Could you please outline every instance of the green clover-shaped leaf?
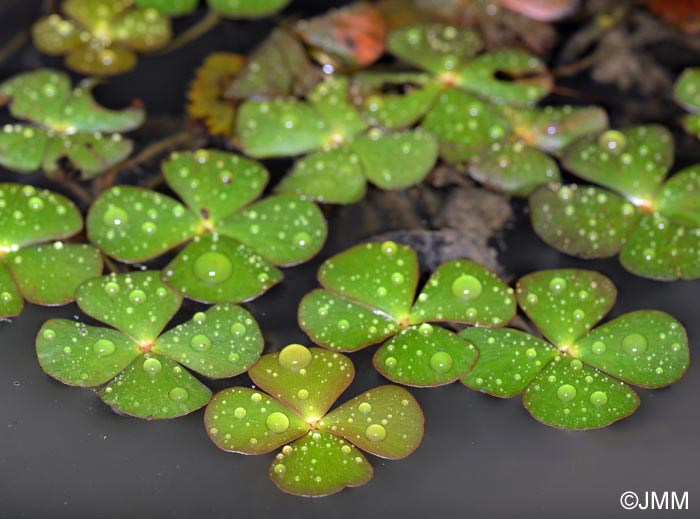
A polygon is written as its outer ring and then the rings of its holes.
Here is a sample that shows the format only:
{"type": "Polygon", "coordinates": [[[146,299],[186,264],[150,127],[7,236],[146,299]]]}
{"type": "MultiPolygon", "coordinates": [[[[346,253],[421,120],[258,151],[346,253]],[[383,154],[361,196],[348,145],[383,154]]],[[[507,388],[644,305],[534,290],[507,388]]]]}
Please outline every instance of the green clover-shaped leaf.
{"type": "Polygon", "coordinates": [[[385,133],[378,128],[368,129],[368,125],[349,99],[348,82],[346,78],[337,78],[320,84],[303,100],[280,100],[257,102],[249,101],[242,104],[238,113],[237,132],[241,146],[246,153],[258,157],[288,156],[316,152],[299,160],[292,171],[278,186],[277,191],[331,203],[350,203],[358,201],[365,193],[365,178],[383,189],[401,189],[418,183],[429,173],[437,157],[437,144],[432,136],[420,130],[409,130],[393,133],[385,133]]]}
{"type": "MultiPolygon", "coordinates": [[[[507,118],[510,133],[505,140],[498,140],[482,153],[474,155],[467,152],[464,157],[456,150],[443,154],[453,161],[468,159],[466,166],[471,177],[489,187],[517,196],[527,196],[541,185],[558,181],[560,177],[556,162],[546,154],[558,154],[565,147],[577,138],[599,132],[607,127],[607,115],[602,109],[595,107],[573,107],[569,106],[537,108],[505,105],[500,107],[502,115],[507,118]]],[[[447,106],[454,110],[453,102],[447,106]]]]}
{"type": "Polygon", "coordinates": [[[353,86],[356,90],[355,97],[360,99],[363,115],[371,124],[390,129],[401,129],[411,127],[420,121],[432,107],[442,90],[442,86],[438,82],[430,81],[430,76],[422,73],[394,73],[390,74],[374,72],[357,73],[353,80],[353,86]],[[382,93],[383,89],[390,86],[400,87],[403,91],[399,94],[382,93]]]}
{"type": "Polygon", "coordinates": [[[236,387],[227,389],[214,396],[205,413],[205,425],[212,441],[223,450],[248,454],[263,454],[285,445],[270,466],[270,478],[283,491],[302,496],[319,496],[332,494],[346,487],[359,486],[369,481],[374,473],[372,467],[358,448],[381,457],[396,459],[405,457],[417,448],[423,436],[424,417],[418,403],[406,390],[396,386],[382,386],[366,392],[328,413],[331,406],[353,379],[354,369],[352,362],[342,354],[293,344],[276,353],[265,355],[251,371],[251,377],[260,390],[236,387]]]}
{"type": "Polygon", "coordinates": [[[398,29],[390,34],[388,40],[388,49],[397,58],[435,75],[437,80],[443,84],[469,91],[497,103],[511,103],[521,105],[531,105],[551,91],[552,82],[542,61],[529,53],[515,49],[505,49],[476,56],[483,46],[481,38],[469,29],[443,24],[418,24],[398,29]]]}
{"type": "Polygon", "coordinates": [[[469,387],[492,395],[507,398],[523,393],[523,404],[536,419],[548,425],[569,429],[588,429],[606,426],[633,413],[639,405],[639,397],[626,383],[647,387],[664,387],[680,379],[688,367],[689,353],[685,331],[678,321],[665,313],[647,310],[629,313],[593,329],[613,306],[616,294],[615,288],[608,278],[595,272],[580,270],[552,270],[537,272],[523,277],[517,284],[517,297],[520,306],[548,340],[543,340],[521,331],[510,329],[469,328],[459,334],[479,347],[481,354],[474,369],[461,381],[469,387]]]}
{"type": "Polygon", "coordinates": [[[693,279],[700,276],[700,267],[697,259],[700,255],[700,209],[696,201],[700,188],[700,166],[690,166],[664,182],[673,157],[673,144],[667,129],[656,126],[643,126],[622,131],[609,130],[597,136],[585,137],[568,147],[564,155],[564,162],[575,174],[611,189],[619,194],[601,188],[555,185],[541,188],[533,194],[530,203],[533,224],[537,233],[549,244],[563,252],[584,257],[607,257],[620,253],[620,259],[624,267],[635,274],[660,280],[693,279]]]}
{"type": "Polygon", "coordinates": [[[102,271],[102,261],[98,250],[88,245],[66,243],[59,241],[73,236],[82,229],[83,222],[79,211],[69,199],[50,191],[16,184],[5,183],[0,185],[0,263],[0,316],[5,317],[17,315],[22,311],[24,298],[32,303],[52,306],[66,304],[73,301],[76,287],[87,279],[98,276],[102,271]]]}
{"type": "Polygon", "coordinates": [[[577,107],[569,105],[564,106],[526,107],[520,107],[502,106],[503,111],[510,120],[515,134],[520,141],[548,153],[557,154],[577,139],[595,133],[603,132],[608,126],[608,119],[606,111],[599,107],[577,107]]]}
{"type": "Polygon", "coordinates": [[[283,9],[292,0],[207,0],[209,7],[214,11],[224,16],[238,18],[254,18],[271,15],[283,9]]]}
{"type": "Polygon", "coordinates": [[[158,271],[145,271],[99,277],[79,285],[76,296],[79,307],[88,315],[115,328],[88,326],[79,322],[57,319],[46,321],[37,337],[36,346],[40,364],[46,373],[68,385],[90,387],[106,384],[100,391],[100,398],[116,410],[140,418],[171,418],[183,415],[206,405],[211,396],[211,391],[181,366],[210,378],[228,378],[245,371],[257,362],[263,348],[263,339],[257,324],[249,313],[236,305],[224,304],[211,307],[207,312],[198,312],[187,322],[161,333],[181,305],[182,296],[163,284],[158,271]]]}
{"type": "Polygon", "coordinates": [[[285,347],[281,352],[265,355],[251,370],[249,374],[254,383],[276,397],[287,406],[293,409],[307,422],[316,422],[321,417],[325,415],[333,404],[353,380],[355,372],[353,364],[346,356],[317,348],[308,349],[304,346],[296,344],[285,347]]]}
{"type": "Polygon", "coordinates": [[[163,165],[166,183],[184,200],[184,205],[171,197],[138,187],[118,186],[103,193],[91,207],[87,220],[89,238],[108,255],[125,262],[142,262],[152,259],[185,243],[190,242],[164,270],[163,280],[191,298],[207,302],[235,302],[253,298],[280,281],[283,275],[274,267],[293,265],[307,260],[319,251],[326,237],[326,223],[319,210],[313,203],[285,195],[271,196],[255,203],[267,184],[268,172],[258,163],[233,154],[212,150],[200,150],[195,152],[175,153],[163,165]]]}
{"type": "Polygon", "coordinates": [[[499,108],[488,102],[468,92],[453,88],[442,93],[435,102],[434,106],[427,114],[422,122],[421,127],[435,136],[440,144],[441,155],[450,162],[459,162],[469,159],[486,150],[493,144],[502,141],[510,132],[510,126],[507,119],[499,108]]]}
{"type": "Polygon", "coordinates": [[[447,384],[467,374],[479,353],[470,343],[462,340],[449,330],[428,323],[446,321],[486,326],[504,326],[515,314],[515,305],[512,290],[482,266],[468,260],[454,260],[441,265],[430,278],[417,298],[418,264],[415,252],[408,247],[391,242],[363,244],[336,255],[321,266],[318,276],[323,289],[313,291],[305,296],[300,303],[298,316],[300,325],[315,343],[334,350],[353,351],[388,340],[375,352],[374,363],[377,370],[392,381],[421,387],[447,384]]]}
{"type": "Polygon", "coordinates": [[[667,129],[660,126],[640,126],[623,130],[608,130],[602,133],[580,139],[567,148],[563,158],[565,167],[578,176],[613,190],[624,196],[637,205],[648,209],[653,207],[653,202],[666,175],[673,161],[673,140],[667,129]]]}
{"type": "Polygon", "coordinates": [[[387,41],[387,47],[390,53],[401,60],[418,68],[437,74],[451,73],[466,61],[475,56],[483,49],[483,41],[477,32],[468,28],[435,23],[431,24],[425,23],[402,28],[392,32],[387,41]]]}
{"type": "Polygon", "coordinates": [[[674,85],[673,94],[675,101],[690,113],[683,117],[683,126],[688,133],[697,137],[700,136],[700,68],[686,68],[679,77],[674,85]]]}
{"type": "Polygon", "coordinates": [[[470,176],[486,186],[515,195],[527,196],[540,185],[558,181],[560,177],[558,166],[554,160],[540,150],[525,145],[521,142],[505,143],[506,144],[495,143],[484,153],[473,159],[469,165],[469,172],[470,176]]]}
{"type": "Polygon", "coordinates": [[[372,466],[359,449],[350,442],[340,437],[325,431],[310,431],[291,444],[285,446],[270,467],[269,472],[270,479],[283,491],[295,495],[316,497],[333,494],[347,487],[357,487],[369,482],[375,474],[372,466]]]}
{"type": "Polygon", "coordinates": [[[590,186],[566,185],[555,184],[548,186],[543,186],[533,193],[530,199],[530,207],[533,226],[537,234],[547,243],[558,250],[586,258],[607,257],[617,254],[640,221],[640,210],[620,196],[607,190],[590,186]]]}
{"type": "Polygon", "coordinates": [[[529,105],[544,97],[551,89],[552,83],[543,62],[536,57],[524,51],[512,49],[505,49],[479,56],[467,64],[459,73],[457,83],[460,87],[479,94],[497,103],[510,103],[522,105],[529,105]],[[499,74],[507,75],[510,80],[499,79],[499,74]]]}
{"type": "Polygon", "coordinates": [[[61,171],[64,158],[87,179],[94,176],[127,157],[132,149],[132,142],[123,138],[120,133],[136,128],[142,123],[144,116],[143,109],[129,108],[119,111],[108,110],[96,104],[91,94],[92,83],[84,83],[71,91],[69,79],[64,73],[45,69],[21,74],[0,84],[0,105],[8,104],[13,117],[29,120],[31,124],[5,125],[0,133],[0,165],[21,172],[31,172],[41,167],[49,176],[57,176],[61,171]]]}
{"type": "Polygon", "coordinates": [[[199,2],[199,0],[133,0],[135,5],[146,8],[152,8],[168,16],[177,16],[187,14],[193,11],[199,2]]]}
{"type": "MultiPolygon", "coordinates": [[[[61,5],[64,16],[53,14],[36,22],[32,28],[32,37],[37,48],[43,52],[52,55],[65,55],[66,66],[78,72],[91,75],[115,75],[130,71],[137,63],[137,52],[153,51],[166,45],[170,39],[172,31],[170,21],[158,9],[148,6],[133,5],[132,0],[67,0],[61,5]]],[[[166,8],[164,0],[146,0],[141,3],[159,3],[161,8],[166,8]]],[[[175,10],[182,7],[171,2],[170,9],[175,10]]]]}

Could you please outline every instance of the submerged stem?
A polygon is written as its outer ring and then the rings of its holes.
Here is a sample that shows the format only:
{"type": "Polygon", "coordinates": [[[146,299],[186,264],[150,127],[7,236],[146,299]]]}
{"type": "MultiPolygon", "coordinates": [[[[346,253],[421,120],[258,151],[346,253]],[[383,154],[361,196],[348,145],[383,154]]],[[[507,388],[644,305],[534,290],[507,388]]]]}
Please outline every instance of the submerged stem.
{"type": "Polygon", "coordinates": [[[100,177],[97,188],[98,192],[108,188],[114,184],[116,177],[120,171],[134,167],[150,159],[171,148],[183,143],[190,141],[195,136],[190,131],[186,130],[151,144],[132,157],[115,165],[106,171],[104,175],[100,177]]]}
{"type": "Polygon", "coordinates": [[[220,15],[213,10],[209,10],[206,15],[193,25],[173,39],[170,44],[154,53],[158,55],[168,53],[178,49],[205,34],[216,26],[221,19],[220,15]]]}
{"type": "Polygon", "coordinates": [[[27,42],[29,35],[29,30],[23,30],[11,38],[0,50],[0,63],[8,59],[16,52],[27,42]]]}

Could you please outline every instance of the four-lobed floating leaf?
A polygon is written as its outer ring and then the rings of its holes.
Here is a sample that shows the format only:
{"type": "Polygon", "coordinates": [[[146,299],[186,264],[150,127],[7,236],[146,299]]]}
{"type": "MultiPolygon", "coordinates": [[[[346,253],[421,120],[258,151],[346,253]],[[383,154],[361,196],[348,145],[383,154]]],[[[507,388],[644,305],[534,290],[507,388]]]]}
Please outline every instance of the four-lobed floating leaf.
{"type": "Polygon", "coordinates": [[[469,260],[455,260],[442,264],[432,275],[416,299],[418,276],[418,262],[416,254],[411,248],[388,241],[360,245],[343,252],[326,261],[319,270],[318,278],[323,288],[312,291],[301,300],[298,313],[300,326],[316,344],[336,351],[355,351],[374,344],[383,343],[372,359],[377,370],[392,381],[412,386],[427,387],[447,384],[464,376],[474,364],[479,354],[472,344],[446,329],[430,323],[439,322],[455,322],[480,326],[505,326],[515,314],[515,301],[511,289],[485,268],[469,260]]]}
{"type": "Polygon", "coordinates": [[[98,105],[94,100],[91,93],[93,82],[85,82],[72,90],[69,77],[64,73],[46,69],[20,74],[0,84],[0,105],[8,104],[10,113],[16,118],[27,120],[28,123],[6,124],[0,132],[0,165],[21,172],[32,172],[41,168],[50,176],[55,177],[66,171],[65,160],[69,164],[68,169],[74,169],[81,173],[83,178],[93,177],[127,157],[132,149],[132,142],[118,133],[131,130],[141,125],[144,118],[143,110],[136,108],[128,108],[118,111],[108,110],[98,105]]]}
{"type": "Polygon", "coordinates": [[[284,99],[269,101],[247,101],[240,106],[237,117],[236,133],[243,151],[252,156],[262,158],[311,154],[298,160],[292,170],[278,185],[277,192],[289,193],[324,202],[346,204],[357,202],[365,193],[367,179],[382,189],[401,189],[418,183],[430,172],[437,158],[437,143],[431,135],[419,129],[387,133],[378,128],[371,128],[349,100],[349,87],[347,78],[338,77],[321,83],[308,95],[306,100],[284,99]]]}
{"type": "Polygon", "coordinates": [[[355,371],[349,358],[339,353],[292,343],[277,353],[266,354],[248,373],[258,389],[234,387],[222,391],[214,396],[205,413],[205,425],[212,441],[222,450],[247,454],[264,454],[283,447],[270,466],[270,478],[281,490],[296,495],[317,497],[336,493],[344,488],[363,485],[373,477],[373,468],[364,456],[362,450],[386,459],[402,459],[418,448],[423,436],[424,419],[420,406],[406,389],[390,385],[374,388],[350,400],[329,412],[330,408],[353,380],[355,371]]]}
{"type": "Polygon", "coordinates": [[[192,299],[210,303],[237,302],[254,298],[282,280],[282,273],[275,267],[293,265],[306,261],[317,253],[324,243],[327,231],[325,219],[316,205],[289,195],[274,195],[255,202],[263,191],[269,175],[261,164],[234,154],[213,150],[199,150],[195,152],[175,152],[163,165],[165,181],[185,204],[165,195],[139,187],[119,186],[108,190],[94,202],[87,217],[88,237],[105,253],[121,261],[135,263],[153,259],[181,245],[187,244],[163,271],[163,281],[192,299]]]}
{"type": "MultiPolygon", "coordinates": [[[[123,74],[136,66],[138,53],[153,51],[163,47],[171,40],[172,30],[170,20],[153,7],[142,7],[129,0],[66,0],[60,4],[64,16],[53,14],[36,22],[32,28],[32,35],[34,43],[39,50],[50,55],[65,55],[65,63],[68,68],[84,74],[101,76],[123,74]]],[[[156,3],[165,4],[165,0],[145,1],[141,4],[156,3]]]]}
{"type": "Polygon", "coordinates": [[[197,312],[190,320],[163,333],[165,327],[181,306],[182,295],[162,283],[158,270],[105,276],[86,281],[78,287],[75,297],[79,306],[87,315],[113,328],[89,326],[80,322],[62,319],[52,319],[44,323],[37,337],[36,348],[40,365],[47,374],[68,385],[84,387],[103,386],[98,394],[102,400],[117,411],[140,418],[161,419],[181,416],[207,405],[212,392],[182,366],[208,378],[228,378],[243,372],[256,363],[263,349],[263,339],[257,324],[247,311],[237,305],[225,304],[213,306],[205,312],[197,312]]]}
{"type": "Polygon", "coordinates": [[[605,130],[608,126],[607,114],[599,107],[574,107],[567,105],[561,107],[547,106],[543,108],[504,106],[501,109],[509,122],[510,131],[503,141],[492,143],[485,152],[469,159],[467,166],[470,176],[484,185],[513,195],[528,196],[539,186],[561,180],[557,163],[547,154],[559,155],[573,140],[605,130]]]}
{"type": "Polygon", "coordinates": [[[700,277],[700,205],[697,200],[700,189],[700,166],[687,167],[664,181],[673,160],[673,143],[669,131],[660,126],[641,126],[622,130],[609,130],[594,136],[582,138],[568,147],[564,154],[564,165],[576,175],[604,187],[589,187],[557,184],[540,188],[529,198],[533,225],[538,235],[550,245],[563,252],[589,258],[610,257],[619,253],[622,265],[633,274],[660,280],[693,279],[700,277]]]}
{"type": "Polygon", "coordinates": [[[543,335],[543,339],[515,329],[468,328],[459,334],[479,348],[480,356],[474,368],[462,381],[468,387],[499,397],[508,398],[521,394],[523,403],[532,416],[544,424],[567,429],[587,429],[603,427],[632,414],[639,406],[639,397],[627,384],[650,388],[665,387],[679,380],[688,368],[689,353],[685,329],[676,319],[662,312],[647,310],[628,313],[597,327],[593,327],[611,310],[616,298],[616,288],[608,278],[594,271],[565,269],[536,272],[519,279],[516,292],[519,305],[543,335]]]}
{"type": "Polygon", "coordinates": [[[82,216],[73,203],[65,197],[47,190],[10,183],[2,183],[0,187],[0,318],[18,315],[22,310],[25,299],[31,303],[51,306],[67,304],[73,301],[76,287],[85,280],[100,275],[102,271],[102,261],[99,251],[90,245],[55,241],[69,238],[79,232],[83,226],[82,216]]]}
{"type": "Polygon", "coordinates": [[[675,101],[689,113],[683,117],[682,122],[685,129],[688,133],[697,137],[700,136],[700,68],[686,68],[676,81],[673,90],[673,94],[675,101]]]}

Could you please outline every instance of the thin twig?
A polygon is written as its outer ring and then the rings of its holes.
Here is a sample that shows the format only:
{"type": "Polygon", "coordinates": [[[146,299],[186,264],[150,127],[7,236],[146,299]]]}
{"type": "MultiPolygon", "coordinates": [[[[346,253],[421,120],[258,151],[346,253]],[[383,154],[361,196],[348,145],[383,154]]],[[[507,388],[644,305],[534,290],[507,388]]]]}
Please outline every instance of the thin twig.
{"type": "Polygon", "coordinates": [[[216,26],[220,22],[221,18],[219,14],[212,10],[209,10],[205,16],[186,30],[173,39],[169,45],[153,53],[153,54],[158,55],[168,53],[178,49],[205,34],[216,26]]]}
{"type": "Polygon", "coordinates": [[[603,102],[609,100],[606,98],[601,96],[593,95],[587,92],[580,91],[575,89],[559,85],[555,85],[552,90],[552,92],[563,96],[570,97],[578,99],[582,99],[595,102],[603,102]]]}
{"type": "Polygon", "coordinates": [[[596,54],[592,54],[576,62],[560,66],[552,70],[552,74],[554,77],[571,76],[591,67],[598,61],[598,57],[596,54]]]}
{"type": "Polygon", "coordinates": [[[194,138],[194,134],[189,131],[183,131],[151,144],[132,157],[117,164],[108,170],[100,178],[98,189],[99,192],[112,186],[115,181],[117,176],[120,171],[132,168],[142,163],[179,144],[190,141],[194,138]]]}
{"type": "Polygon", "coordinates": [[[27,41],[29,37],[29,30],[24,30],[12,37],[0,50],[0,63],[8,59],[18,51],[27,41]]]}

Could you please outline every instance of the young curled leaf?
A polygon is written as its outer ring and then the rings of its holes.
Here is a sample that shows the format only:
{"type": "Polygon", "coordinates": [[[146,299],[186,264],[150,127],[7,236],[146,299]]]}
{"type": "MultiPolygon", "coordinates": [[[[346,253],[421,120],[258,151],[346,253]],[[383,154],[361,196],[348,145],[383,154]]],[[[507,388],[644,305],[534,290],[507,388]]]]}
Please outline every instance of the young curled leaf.
{"type": "Polygon", "coordinates": [[[196,72],[187,94],[188,101],[187,112],[192,119],[202,120],[211,135],[218,135],[233,136],[236,110],[235,105],[223,99],[224,85],[232,80],[242,69],[244,62],[244,57],[238,54],[218,52],[207,56],[200,68],[196,72]]]}

